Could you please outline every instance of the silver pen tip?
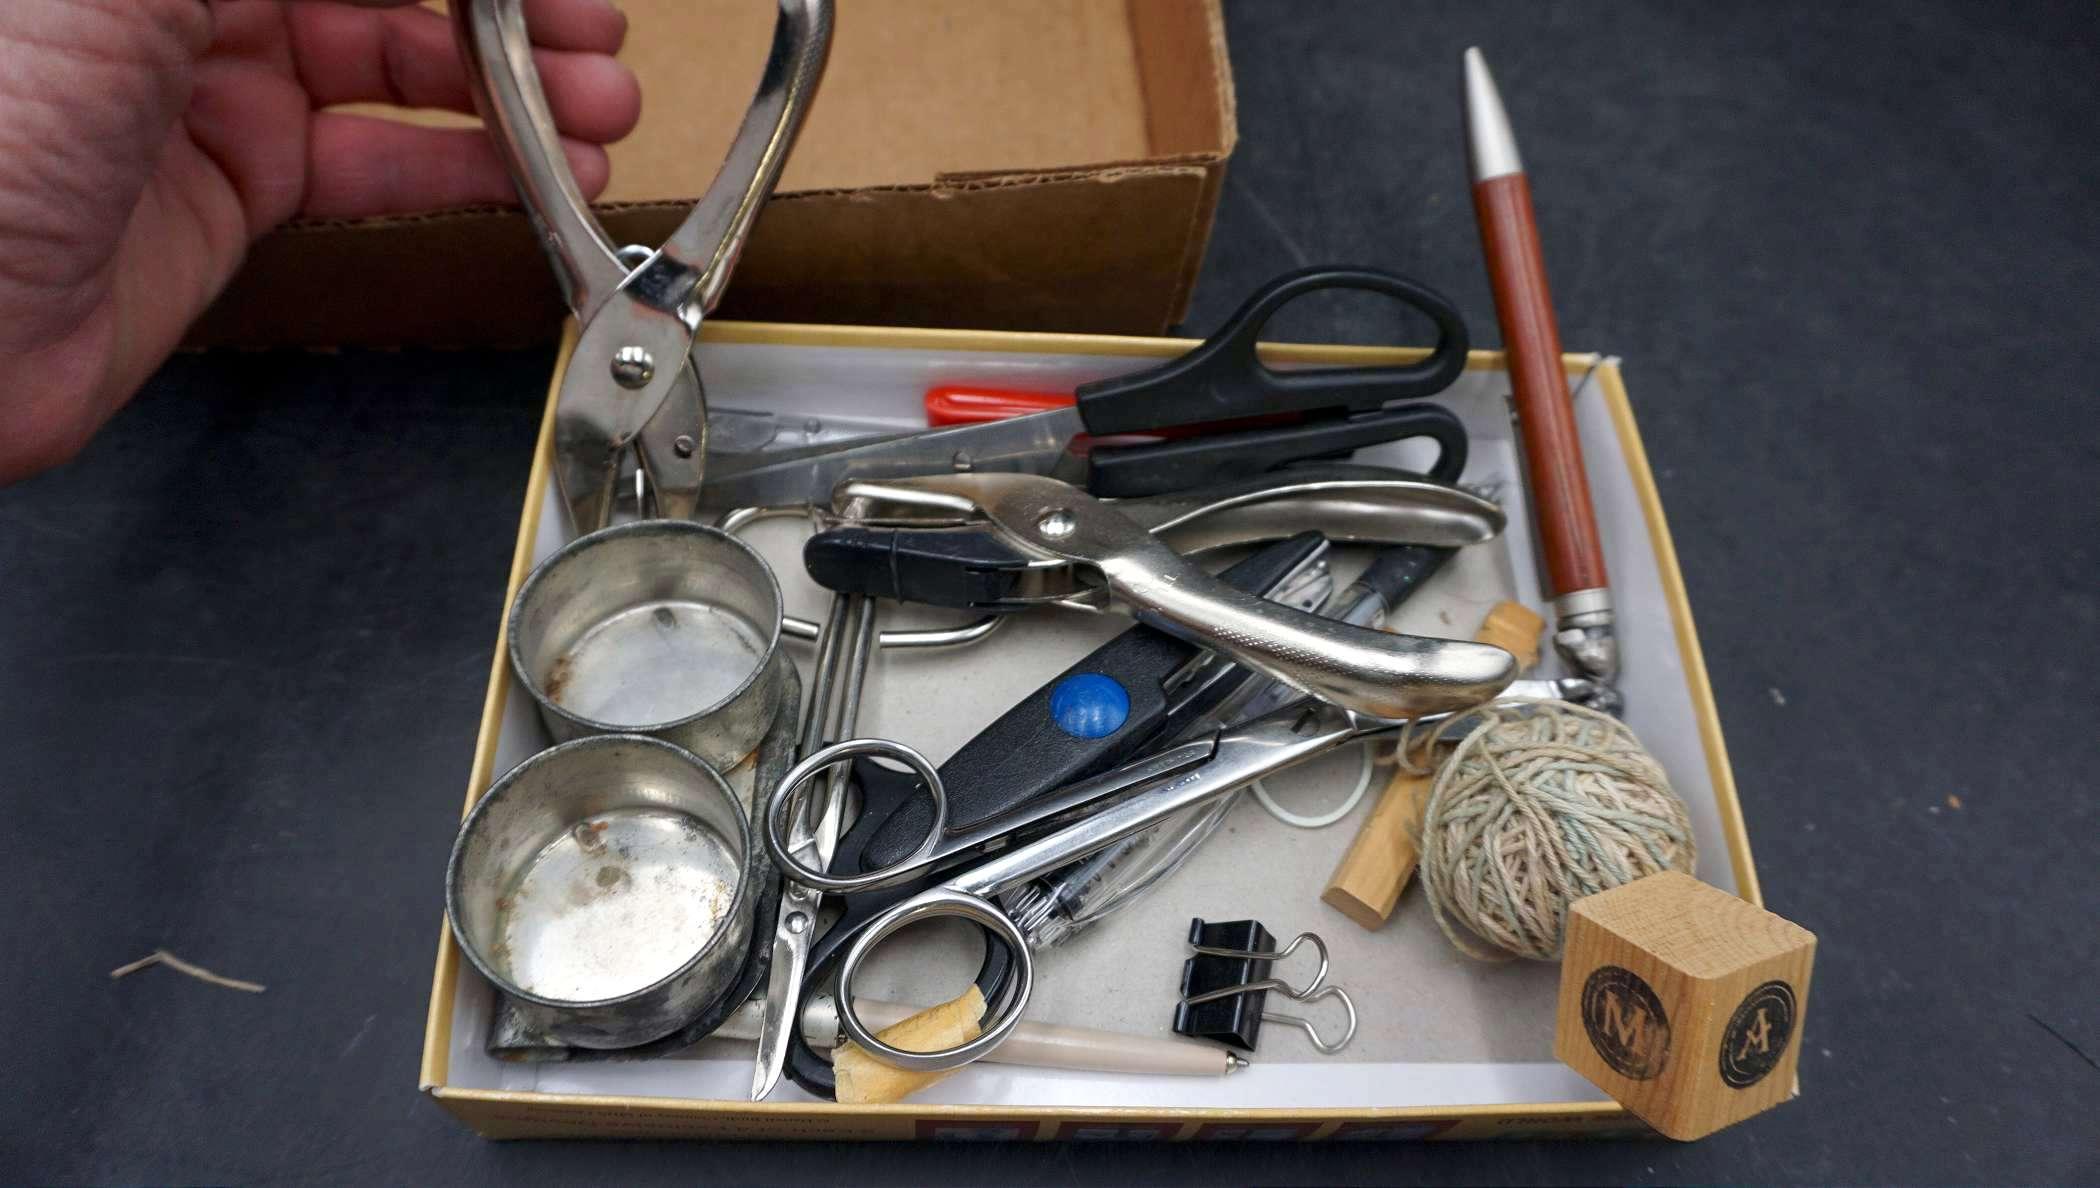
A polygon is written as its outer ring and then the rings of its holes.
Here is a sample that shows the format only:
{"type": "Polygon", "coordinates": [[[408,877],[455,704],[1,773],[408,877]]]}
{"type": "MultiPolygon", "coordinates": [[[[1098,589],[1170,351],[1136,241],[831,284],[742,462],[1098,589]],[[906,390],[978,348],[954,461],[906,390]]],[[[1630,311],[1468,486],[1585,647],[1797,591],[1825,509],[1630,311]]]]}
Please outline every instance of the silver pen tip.
{"type": "Polygon", "coordinates": [[[1479,48],[1471,47],[1464,52],[1465,99],[1468,161],[1472,180],[1476,183],[1500,176],[1523,173],[1523,167],[1506,111],[1491,73],[1479,48]]]}
{"type": "Polygon", "coordinates": [[[1234,1053],[1226,1052],[1227,1066],[1224,1073],[1227,1075],[1250,1066],[1250,1062],[1234,1053]]]}

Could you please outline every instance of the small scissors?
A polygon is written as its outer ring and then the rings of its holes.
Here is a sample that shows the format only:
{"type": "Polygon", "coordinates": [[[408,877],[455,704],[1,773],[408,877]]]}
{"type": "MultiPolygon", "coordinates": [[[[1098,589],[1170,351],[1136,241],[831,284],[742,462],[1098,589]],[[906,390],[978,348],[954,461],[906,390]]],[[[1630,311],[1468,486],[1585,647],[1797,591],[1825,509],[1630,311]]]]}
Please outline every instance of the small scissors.
{"type": "Polygon", "coordinates": [[[769,54],[754,99],[710,188],[660,248],[617,248],[599,224],[568,169],[534,65],[520,0],[454,0],[455,24],[479,110],[508,168],[582,332],[561,379],[556,412],[556,478],[579,536],[610,521],[622,454],[634,443],[662,516],[689,517],[695,509],[708,454],[705,396],[692,355],[701,320],[717,303],[760,208],[774,187],[827,60],[832,24],[832,0],[777,0],[779,11],[769,54]]]}
{"type": "Polygon", "coordinates": [[[947,793],[932,763],[913,748],[885,739],[853,739],[821,749],[791,768],[765,804],[761,823],[764,842],[786,877],[837,894],[876,893],[990,853],[989,857],[886,909],[858,932],[840,960],[837,992],[842,1026],[855,1041],[881,1062],[903,1069],[933,1071],[962,1067],[997,1047],[1017,1025],[1032,991],[1033,967],[1026,936],[994,899],[1170,817],[1364,736],[1400,729],[1401,723],[1363,717],[1331,705],[1309,700],[1135,761],[1103,775],[1067,786],[1000,818],[954,833],[947,831],[947,793]],[[987,961],[977,980],[991,1004],[980,1035],[967,1043],[934,1052],[908,1052],[880,1041],[853,1010],[856,977],[870,955],[886,938],[916,922],[951,916],[981,925],[1007,961],[987,961]],[[785,833],[799,790],[832,765],[865,754],[901,761],[923,780],[934,805],[929,828],[918,849],[892,865],[857,875],[841,876],[810,868],[791,853],[785,833]],[[1013,838],[1054,826],[1054,831],[1001,850],[1013,838]]]}

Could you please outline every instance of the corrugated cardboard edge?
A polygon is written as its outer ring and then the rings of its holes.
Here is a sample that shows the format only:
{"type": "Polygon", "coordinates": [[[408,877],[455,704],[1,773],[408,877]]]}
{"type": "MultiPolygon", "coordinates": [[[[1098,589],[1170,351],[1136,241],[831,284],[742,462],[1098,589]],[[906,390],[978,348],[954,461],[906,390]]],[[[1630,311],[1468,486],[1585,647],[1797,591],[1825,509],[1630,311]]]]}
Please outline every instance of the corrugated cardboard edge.
{"type": "MultiPolygon", "coordinates": [[[[1180,285],[1171,302],[1173,325],[1185,316],[1213,229],[1230,157],[1237,145],[1237,100],[1222,7],[1218,0],[1204,0],[1201,9],[1205,45],[1213,83],[1212,105],[1218,121],[1214,150],[1200,157],[1205,169],[1205,185],[1193,210],[1183,247],[1184,267],[1180,285]]],[[[1129,10],[1133,29],[1133,43],[1140,58],[1139,73],[1141,87],[1164,68],[1152,58],[1178,49],[1181,39],[1171,36],[1147,36],[1139,26],[1147,20],[1172,19],[1174,14],[1162,7],[1132,0],[1129,10]]],[[[1147,129],[1156,152],[1164,148],[1162,142],[1175,138],[1175,132],[1157,123],[1147,129]]],[[[1147,95],[1145,107],[1151,119],[1160,120],[1167,106],[1147,95]]]]}
{"type": "MultiPolygon", "coordinates": [[[[780,194],[763,211],[722,312],[786,322],[827,315],[865,322],[982,327],[989,318],[1025,329],[1160,332],[1180,316],[1205,242],[1192,218],[1222,161],[1190,158],[941,179],[932,183],[780,194]],[[1051,239],[1018,232],[1046,220],[1061,228],[1115,226],[1117,232],[1077,253],[1057,251],[1051,239]]],[[[562,316],[561,302],[523,214],[503,207],[470,207],[397,220],[304,223],[278,231],[252,246],[247,269],[191,329],[188,346],[528,346],[551,338],[562,316]],[[390,276],[395,300],[376,306],[365,297],[390,276]]],[[[603,206],[608,233],[621,242],[655,242],[669,233],[686,209],[680,202],[603,206]]]]}
{"type": "MultiPolygon", "coordinates": [[[[1613,1102],[1380,1109],[1234,1109],[975,1107],[918,1104],[848,1107],[819,1103],[763,1103],[457,1089],[446,1085],[459,954],[443,921],[421,1065],[420,1088],[485,1138],[644,1137],[879,1139],[934,1138],[933,1129],[1019,1128],[1016,1138],[1076,1138],[1075,1127],[1166,1139],[1197,1139],[1219,1126],[1298,1128],[1306,1140],[1342,1138],[1358,1127],[1386,1127],[1400,1137],[1435,1139],[1529,1138],[1582,1134],[1600,1137],[1652,1137],[1653,1132],[1613,1102]]],[[[1657,558],[1740,895],[1763,906],[1736,788],[1673,542],[1617,364],[1591,355],[1566,355],[1563,368],[1573,377],[1597,368],[1598,388],[1617,432],[1657,558]]],[[[707,342],[1169,357],[1189,349],[1192,339],[717,322],[703,328],[707,342]]],[[[532,468],[504,606],[527,573],[551,465],[553,396],[562,378],[557,365],[532,468]]],[[[504,635],[500,628],[462,816],[492,780],[495,747],[509,686],[504,635]]],[[[1259,352],[1264,361],[1386,366],[1421,359],[1426,350],[1271,343],[1259,352]]],[[[1476,350],[1468,356],[1467,370],[1502,369],[1502,353],[1476,350]]],[[[573,327],[564,340],[563,363],[573,342],[573,327]]]]}

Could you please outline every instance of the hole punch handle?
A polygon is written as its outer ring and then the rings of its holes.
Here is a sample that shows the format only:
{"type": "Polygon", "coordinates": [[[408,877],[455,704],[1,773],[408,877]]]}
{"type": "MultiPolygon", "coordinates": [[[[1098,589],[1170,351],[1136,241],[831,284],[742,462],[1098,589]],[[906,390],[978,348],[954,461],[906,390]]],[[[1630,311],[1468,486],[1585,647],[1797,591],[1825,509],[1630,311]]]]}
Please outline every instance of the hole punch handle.
{"type": "Polygon", "coordinates": [[[1447,388],[1464,369],[1469,346],[1468,332],[1455,304],[1436,291],[1410,278],[1377,269],[1316,265],[1281,275],[1250,297],[1219,330],[1194,349],[1159,368],[1082,385],[1076,393],[1080,415],[1091,433],[1113,434],[1287,412],[1343,409],[1362,412],[1398,400],[1428,396],[1447,388]],[[1438,341],[1429,357],[1408,365],[1277,371],[1259,361],[1256,348],[1270,319],[1286,304],[1309,293],[1329,289],[1361,290],[1387,295],[1428,316],[1437,327],[1438,341]]]}
{"type": "Polygon", "coordinates": [[[595,216],[567,166],[554,121],[535,67],[521,0],[459,0],[453,6],[456,37],[477,108],[510,175],[571,309],[581,313],[602,303],[619,287],[629,270],[595,216]]]}
{"type": "Polygon", "coordinates": [[[828,57],[833,23],[832,0],[775,0],[778,14],[766,63],[753,100],[710,187],[664,244],[631,268],[599,223],[569,168],[534,60],[522,0],[456,0],[455,30],[475,100],[551,261],[572,310],[586,320],[630,280],[648,287],[646,272],[659,257],[670,257],[691,280],[691,287],[680,293],[637,293],[637,297],[667,309],[696,298],[700,311],[712,308],[797,135],[828,57]]]}

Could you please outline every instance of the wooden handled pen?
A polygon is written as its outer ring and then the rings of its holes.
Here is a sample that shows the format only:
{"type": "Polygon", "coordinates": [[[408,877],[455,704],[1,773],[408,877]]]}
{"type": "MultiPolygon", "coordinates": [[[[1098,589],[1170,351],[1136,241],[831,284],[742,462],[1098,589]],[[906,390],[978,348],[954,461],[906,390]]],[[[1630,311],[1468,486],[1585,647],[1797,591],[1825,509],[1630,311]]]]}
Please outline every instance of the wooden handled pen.
{"type": "Polygon", "coordinates": [[[1556,623],[1555,648],[1579,673],[1611,686],[1618,668],[1613,605],[1579,438],[1562,363],[1562,347],[1547,280],[1529,186],[1502,101],[1480,50],[1471,47],[1464,55],[1468,155],[1474,203],[1500,325],[1556,623]]]}

